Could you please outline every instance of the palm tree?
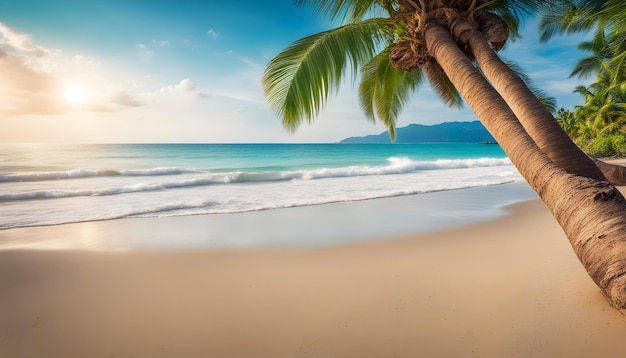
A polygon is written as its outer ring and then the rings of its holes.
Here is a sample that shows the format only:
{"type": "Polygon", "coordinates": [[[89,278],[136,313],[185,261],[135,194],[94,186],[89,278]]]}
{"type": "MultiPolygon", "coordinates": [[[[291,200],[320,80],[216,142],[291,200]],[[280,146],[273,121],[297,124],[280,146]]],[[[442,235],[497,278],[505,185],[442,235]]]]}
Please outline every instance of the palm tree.
{"type": "Polygon", "coordinates": [[[556,112],[555,118],[568,135],[573,136],[576,130],[576,122],[574,117],[574,113],[562,107],[556,112]]]}
{"type": "MultiPolygon", "coordinates": [[[[571,139],[562,129],[559,124],[552,115],[532,93],[518,75],[514,72],[494,53],[499,47],[482,35],[481,30],[481,16],[497,26],[501,34],[499,41],[504,42],[511,26],[496,14],[500,12],[504,16],[503,11],[495,5],[492,13],[485,11],[488,15],[477,16],[473,19],[466,19],[456,20],[456,26],[451,27],[456,40],[469,56],[475,59],[485,75],[511,108],[528,133],[552,161],[570,173],[581,175],[600,180],[606,180],[605,176],[597,166],[571,139]]],[[[512,4],[519,3],[527,14],[537,10],[537,4],[526,1],[508,1],[512,4]]],[[[618,184],[626,184],[626,176],[621,180],[614,180],[618,184]]]]}
{"type": "MultiPolygon", "coordinates": [[[[515,17],[515,2],[470,0],[462,1],[419,0],[310,0],[322,13],[346,17],[346,25],[298,40],[270,61],[263,78],[264,89],[268,101],[287,129],[295,130],[303,119],[310,121],[321,110],[329,95],[341,83],[344,70],[348,67],[355,73],[362,69],[363,78],[360,89],[362,103],[368,117],[376,116],[389,126],[407,99],[407,91],[414,89],[425,77],[448,104],[457,104],[461,96],[495,138],[530,185],[539,195],[565,231],[576,253],[591,277],[611,304],[626,313],[626,220],[621,219],[626,209],[626,199],[608,182],[580,175],[569,174],[550,160],[529,135],[505,101],[469,58],[472,53],[454,38],[456,22],[486,15],[486,8],[497,3],[503,5],[503,16],[515,17]],[[366,17],[382,13],[386,17],[366,17]]],[[[501,47],[506,39],[501,33],[501,22],[483,21],[479,33],[495,48],[501,47]]],[[[475,36],[473,29],[468,35],[475,36]]]]}
{"type": "Polygon", "coordinates": [[[594,83],[588,87],[582,86],[578,86],[574,91],[583,94],[585,101],[584,105],[576,107],[578,115],[584,119],[596,135],[603,134],[612,134],[621,131],[626,123],[626,85],[613,86],[607,87],[599,83],[594,83]]]}
{"type": "Polygon", "coordinates": [[[582,130],[581,123],[575,113],[565,109],[566,108],[560,108],[556,113],[555,118],[560,125],[567,134],[572,138],[576,138],[580,135],[582,130]]]}

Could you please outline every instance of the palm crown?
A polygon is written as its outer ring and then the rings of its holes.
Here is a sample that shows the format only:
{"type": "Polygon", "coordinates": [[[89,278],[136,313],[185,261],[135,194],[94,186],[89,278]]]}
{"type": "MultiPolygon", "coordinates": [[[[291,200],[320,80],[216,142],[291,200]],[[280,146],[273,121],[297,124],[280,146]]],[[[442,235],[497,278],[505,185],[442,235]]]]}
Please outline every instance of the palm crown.
{"type": "MultiPolygon", "coordinates": [[[[424,27],[433,22],[444,24],[452,32],[463,33],[462,24],[470,24],[482,32],[495,50],[501,49],[510,35],[517,36],[521,17],[537,9],[537,1],[468,0],[464,1],[410,0],[297,0],[300,5],[310,4],[316,7],[319,13],[327,16],[333,20],[343,20],[343,25],[296,41],[270,61],[263,77],[263,85],[266,97],[272,108],[288,130],[293,131],[300,125],[302,120],[312,121],[324,106],[330,94],[338,89],[348,71],[354,78],[360,78],[359,91],[360,103],[366,117],[374,122],[378,118],[388,129],[391,137],[395,137],[395,123],[399,114],[411,95],[427,78],[431,86],[447,105],[458,107],[462,106],[462,99],[434,58],[429,55],[422,34],[424,27]]],[[[458,38],[459,45],[471,59],[473,54],[463,45],[463,40],[458,38]]]]}

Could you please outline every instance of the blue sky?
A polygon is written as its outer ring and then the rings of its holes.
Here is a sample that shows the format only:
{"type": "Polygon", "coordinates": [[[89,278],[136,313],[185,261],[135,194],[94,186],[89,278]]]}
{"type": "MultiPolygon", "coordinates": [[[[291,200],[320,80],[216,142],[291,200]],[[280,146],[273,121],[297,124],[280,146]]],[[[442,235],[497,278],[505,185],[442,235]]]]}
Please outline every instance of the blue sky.
{"type": "MultiPolygon", "coordinates": [[[[268,61],[293,41],[333,26],[309,8],[297,8],[291,0],[259,1],[81,0],[0,0],[0,119],[1,123],[0,142],[85,142],[108,143],[171,142],[301,142],[334,142],[346,137],[378,133],[385,130],[384,126],[366,121],[359,108],[356,90],[348,83],[330,102],[314,124],[304,125],[294,134],[286,133],[264,100],[260,82],[263,71],[268,61]]],[[[577,84],[589,84],[590,80],[566,79],[576,61],[586,55],[575,49],[582,36],[558,37],[546,44],[538,44],[535,21],[528,21],[523,32],[524,38],[509,45],[502,55],[519,63],[541,88],[557,99],[559,106],[569,107],[582,101],[579,95],[571,93],[577,84]]],[[[469,109],[448,110],[427,87],[422,87],[399,118],[398,127],[412,123],[431,124],[454,120],[467,121],[476,119],[469,109]]]]}

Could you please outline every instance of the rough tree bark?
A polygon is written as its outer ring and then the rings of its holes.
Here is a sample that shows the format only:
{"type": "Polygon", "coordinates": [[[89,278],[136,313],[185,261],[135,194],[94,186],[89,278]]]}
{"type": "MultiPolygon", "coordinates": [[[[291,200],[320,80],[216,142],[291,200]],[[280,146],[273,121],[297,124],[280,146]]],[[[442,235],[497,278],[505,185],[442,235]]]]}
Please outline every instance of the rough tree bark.
{"type": "Polygon", "coordinates": [[[518,170],[550,210],[566,234],[575,252],[592,279],[599,287],[610,304],[626,315],[626,201],[616,188],[607,182],[569,173],[553,163],[528,134],[504,100],[459,48],[447,28],[433,22],[426,25],[424,33],[429,53],[438,61],[452,82],[481,121],[500,144],[518,170]]]}
{"type": "Polygon", "coordinates": [[[522,80],[499,58],[486,39],[478,30],[471,30],[466,36],[470,49],[482,71],[512,110],[527,132],[540,148],[554,163],[570,173],[580,175],[599,180],[607,180],[616,185],[626,185],[626,167],[618,166],[591,159],[575,144],[552,115],[534,95],[522,80]]]}

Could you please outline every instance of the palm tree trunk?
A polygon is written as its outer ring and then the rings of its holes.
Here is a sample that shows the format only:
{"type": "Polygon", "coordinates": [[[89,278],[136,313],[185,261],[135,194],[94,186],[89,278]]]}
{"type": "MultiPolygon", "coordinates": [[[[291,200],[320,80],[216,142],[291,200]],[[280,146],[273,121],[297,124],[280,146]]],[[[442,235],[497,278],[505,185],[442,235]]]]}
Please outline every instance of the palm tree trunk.
{"type": "Polygon", "coordinates": [[[594,162],[606,177],[608,181],[615,185],[626,185],[626,167],[609,163],[599,160],[595,159],[594,162]]]}
{"type": "Polygon", "coordinates": [[[468,43],[481,69],[485,75],[507,103],[530,136],[554,163],[570,173],[584,176],[600,180],[607,180],[616,185],[626,185],[626,167],[619,166],[597,161],[595,162],[584,153],[571,139],[541,102],[534,95],[525,84],[495,53],[484,36],[479,31],[474,30],[468,39],[468,43]]]}
{"type": "Polygon", "coordinates": [[[626,216],[626,199],[608,182],[568,173],[552,162],[527,133],[514,114],[497,92],[461,51],[446,28],[434,23],[426,24],[424,33],[429,53],[437,60],[452,82],[481,121],[499,143],[522,175],[537,193],[550,210],[565,232],[576,254],[594,282],[598,285],[610,304],[626,315],[626,216]]]}

